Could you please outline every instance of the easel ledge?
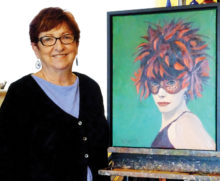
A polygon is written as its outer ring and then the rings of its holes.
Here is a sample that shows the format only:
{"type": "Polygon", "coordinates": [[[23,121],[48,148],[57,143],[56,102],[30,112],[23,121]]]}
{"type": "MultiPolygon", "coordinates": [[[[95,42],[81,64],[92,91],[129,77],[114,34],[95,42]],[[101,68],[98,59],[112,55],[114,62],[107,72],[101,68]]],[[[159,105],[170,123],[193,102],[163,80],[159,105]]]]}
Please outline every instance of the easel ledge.
{"type": "Polygon", "coordinates": [[[108,147],[108,151],[110,155],[109,157],[110,161],[109,168],[99,170],[99,175],[112,176],[123,176],[129,178],[129,177],[152,178],[180,179],[187,180],[200,180],[211,181],[220,180],[220,169],[219,165],[220,161],[220,151],[211,151],[189,150],[162,149],[140,148],[113,147],[108,147]]]}
{"type": "Polygon", "coordinates": [[[192,150],[168,149],[160,149],[142,148],[138,148],[120,147],[109,147],[108,150],[109,153],[120,153],[135,154],[139,154],[156,155],[163,155],[188,156],[192,156],[209,157],[216,157],[220,158],[220,152],[218,151],[208,151],[192,150]]]}
{"type": "Polygon", "coordinates": [[[99,174],[101,175],[110,176],[117,176],[130,177],[149,178],[157,178],[176,179],[188,180],[215,181],[219,181],[220,179],[220,174],[197,174],[177,172],[158,171],[144,170],[125,169],[119,168],[115,168],[111,170],[111,169],[108,168],[106,169],[99,170],[99,174]]]}

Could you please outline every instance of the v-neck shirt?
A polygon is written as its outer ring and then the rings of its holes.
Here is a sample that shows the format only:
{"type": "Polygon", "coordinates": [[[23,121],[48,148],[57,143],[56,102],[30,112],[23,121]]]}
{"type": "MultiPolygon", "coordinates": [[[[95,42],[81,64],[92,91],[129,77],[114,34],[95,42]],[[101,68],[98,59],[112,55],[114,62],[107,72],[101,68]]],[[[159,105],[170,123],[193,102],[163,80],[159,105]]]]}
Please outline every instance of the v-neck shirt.
{"type": "Polygon", "coordinates": [[[31,76],[34,78],[34,79],[46,94],[53,102],[63,110],[69,114],[77,118],[79,117],[79,103],[80,99],[79,86],[79,81],[78,76],[75,82],[71,85],[67,86],[62,86],[51,83],[45,80],[34,75],[31,76]]]}

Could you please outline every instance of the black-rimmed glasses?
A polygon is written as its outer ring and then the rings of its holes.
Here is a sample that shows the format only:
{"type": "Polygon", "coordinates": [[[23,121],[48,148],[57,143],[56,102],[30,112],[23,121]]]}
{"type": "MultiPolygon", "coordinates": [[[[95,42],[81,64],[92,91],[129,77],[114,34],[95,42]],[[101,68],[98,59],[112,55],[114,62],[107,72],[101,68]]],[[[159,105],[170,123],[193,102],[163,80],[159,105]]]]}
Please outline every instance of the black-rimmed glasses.
{"type": "Polygon", "coordinates": [[[59,39],[61,42],[61,43],[66,45],[74,42],[74,36],[70,34],[66,34],[62,35],[63,36],[56,38],[58,37],[48,36],[44,36],[40,38],[39,39],[39,40],[42,44],[44,46],[51,46],[55,45],[57,40],[59,39]]]}

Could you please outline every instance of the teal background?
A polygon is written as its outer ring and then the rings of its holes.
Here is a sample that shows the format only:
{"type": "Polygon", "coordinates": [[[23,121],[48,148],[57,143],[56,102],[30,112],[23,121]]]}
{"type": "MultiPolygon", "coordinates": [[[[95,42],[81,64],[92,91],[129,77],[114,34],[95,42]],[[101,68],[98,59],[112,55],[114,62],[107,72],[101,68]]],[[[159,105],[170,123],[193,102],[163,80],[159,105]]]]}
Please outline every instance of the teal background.
{"type": "Polygon", "coordinates": [[[207,43],[209,47],[208,54],[209,55],[210,77],[208,84],[203,87],[202,97],[190,101],[188,104],[189,109],[199,117],[205,128],[216,142],[216,10],[209,9],[211,10],[199,10],[175,12],[152,14],[133,15],[113,16],[113,24],[112,28],[113,36],[113,54],[112,67],[113,65],[112,104],[112,136],[113,146],[128,147],[150,147],[153,140],[160,129],[161,119],[161,114],[154,103],[152,96],[145,99],[140,100],[140,95],[137,95],[136,88],[133,81],[131,79],[139,67],[139,62],[134,63],[136,48],[140,43],[144,42],[141,36],[146,35],[149,22],[163,25],[163,24],[173,19],[177,20],[182,19],[186,22],[192,22],[192,28],[199,28],[199,33],[207,43]]]}

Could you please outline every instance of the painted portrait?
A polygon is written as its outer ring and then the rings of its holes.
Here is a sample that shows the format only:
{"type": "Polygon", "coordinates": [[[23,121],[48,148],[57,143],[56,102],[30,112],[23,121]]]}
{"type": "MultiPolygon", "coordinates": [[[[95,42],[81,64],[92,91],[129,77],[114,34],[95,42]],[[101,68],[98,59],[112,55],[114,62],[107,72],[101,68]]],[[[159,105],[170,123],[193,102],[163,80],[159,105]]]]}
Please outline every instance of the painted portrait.
{"type": "Polygon", "coordinates": [[[201,9],[198,10],[135,14],[129,15],[120,15],[112,17],[112,127],[113,136],[112,141],[113,146],[128,147],[160,148],[175,149],[210,150],[216,150],[216,41],[216,9],[201,9]]]}

